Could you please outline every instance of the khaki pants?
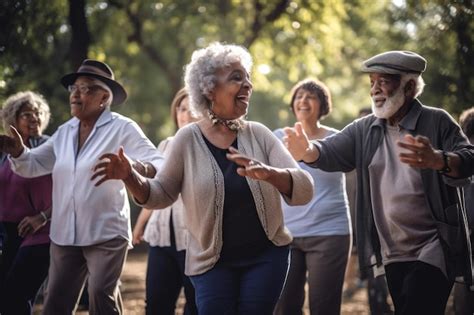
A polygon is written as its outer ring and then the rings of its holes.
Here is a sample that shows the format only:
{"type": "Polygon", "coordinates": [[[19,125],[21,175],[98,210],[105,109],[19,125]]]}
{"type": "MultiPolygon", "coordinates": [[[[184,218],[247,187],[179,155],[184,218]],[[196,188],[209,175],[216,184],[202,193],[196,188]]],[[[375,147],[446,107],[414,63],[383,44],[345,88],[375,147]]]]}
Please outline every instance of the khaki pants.
{"type": "Polygon", "coordinates": [[[90,246],[61,246],[51,243],[49,277],[47,288],[45,292],[45,300],[43,314],[47,315],[70,314],[74,313],[86,280],[88,278],[89,310],[89,314],[122,314],[122,304],[118,284],[127,254],[128,242],[122,238],[115,238],[111,240],[90,246]]]}

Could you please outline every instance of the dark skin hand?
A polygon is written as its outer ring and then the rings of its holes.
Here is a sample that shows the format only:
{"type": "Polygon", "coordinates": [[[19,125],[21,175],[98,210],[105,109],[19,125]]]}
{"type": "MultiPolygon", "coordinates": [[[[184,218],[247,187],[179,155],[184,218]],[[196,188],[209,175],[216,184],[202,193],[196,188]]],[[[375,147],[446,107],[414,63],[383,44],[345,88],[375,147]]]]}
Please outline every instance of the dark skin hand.
{"type": "MultiPolygon", "coordinates": [[[[22,219],[18,226],[18,235],[24,238],[25,237],[30,234],[34,234],[35,233],[47,223],[47,222],[41,214],[37,214],[39,215],[28,216],[22,219]]],[[[48,210],[43,212],[47,215],[50,216],[51,210],[51,209],[48,210]]]]}
{"type": "Polygon", "coordinates": [[[20,156],[24,149],[24,146],[22,138],[18,131],[11,124],[10,127],[10,131],[12,135],[11,137],[6,135],[0,135],[0,151],[9,154],[13,157],[15,158],[19,156],[20,156]]]}
{"type": "Polygon", "coordinates": [[[253,179],[266,181],[276,187],[280,193],[291,196],[293,185],[290,173],[284,169],[281,169],[269,166],[257,160],[251,158],[239,153],[239,151],[233,147],[229,147],[229,153],[227,154],[227,158],[240,166],[237,170],[237,173],[241,176],[246,176],[253,179]]]}
{"type": "Polygon", "coordinates": [[[398,141],[398,146],[408,150],[408,152],[403,152],[399,154],[400,161],[409,165],[412,167],[422,168],[437,169],[441,169],[443,165],[439,163],[438,158],[439,158],[438,153],[431,145],[429,139],[423,136],[418,136],[414,137],[411,135],[407,135],[404,137],[404,141],[398,141]]]}
{"type": "MultiPolygon", "coordinates": [[[[428,138],[423,136],[418,136],[414,137],[406,134],[403,141],[398,141],[397,145],[400,147],[408,150],[408,152],[403,152],[399,154],[400,161],[409,165],[409,166],[424,169],[442,170],[444,166],[444,160],[442,152],[433,148],[428,138]]],[[[445,175],[456,178],[461,176],[458,171],[461,161],[459,155],[452,153],[447,153],[450,160],[448,164],[451,169],[452,170],[445,175]]]]}
{"type": "Polygon", "coordinates": [[[101,156],[99,160],[100,161],[93,169],[94,173],[90,180],[94,180],[100,176],[100,178],[94,186],[99,186],[104,182],[111,179],[122,180],[129,191],[135,198],[138,202],[143,203],[148,200],[149,192],[149,182],[133,168],[131,159],[125,155],[123,147],[119,147],[118,154],[108,153],[101,156]]]}
{"type": "Polygon", "coordinates": [[[263,164],[258,161],[241,154],[240,154],[238,150],[233,147],[229,147],[229,152],[226,156],[229,160],[235,163],[240,166],[237,170],[237,173],[241,176],[247,176],[253,179],[261,180],[265,180],[269,178],[271,170],[270,170],[269,166],[263,164]]]}
{"type": "Polygon", "coordinates": [[[96,164],[93,170],[95,172],[91,178],[92,181],[99,177],[101,178],[95,183],[96,187],[100,185],[104,182],[111,179],[119,179],[124,180],[132,174],[132,161],[125,155],[123,147],[120,147],[117,155],[112,153],[107,153],[102,155],[99,159],[100,163],[96,164]],[[120,165],[120,167],[115,167],[115,165],[120,165]]]}

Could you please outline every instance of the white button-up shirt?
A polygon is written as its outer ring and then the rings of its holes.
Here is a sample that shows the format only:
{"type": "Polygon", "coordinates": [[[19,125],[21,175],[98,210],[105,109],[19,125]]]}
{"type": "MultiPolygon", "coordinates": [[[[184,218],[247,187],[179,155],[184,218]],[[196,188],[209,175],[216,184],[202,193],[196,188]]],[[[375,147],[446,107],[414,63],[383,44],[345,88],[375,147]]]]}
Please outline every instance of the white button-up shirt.
{"type": "Polygon", "coordinates": [[[130,119],[119,114],[105,110],[98,119],[92,131],[80,151],[77,153],[79,126],[80,121],[74,117],[61,126],[45,144],[33,149],[27,149],[17,158],[10,158],[13,171],[24,177],[35,177],[52,173],[53,183],[53,207],[50,237],[53,242],[59,245],[86,246],[100,243],[121,236],[130,242],[131,238],[130,215],[130,208],[126,188],[121,180],[108,180],[97,187],[93,186],[98,179],[91,181],[94,166],[99,162],[99,157],[106,153],[117,153],[120,146],[124,146],[124,151],[130,158],[152,163],[157,170],[163,160],[162,156],[136,123],[130,119]]]}

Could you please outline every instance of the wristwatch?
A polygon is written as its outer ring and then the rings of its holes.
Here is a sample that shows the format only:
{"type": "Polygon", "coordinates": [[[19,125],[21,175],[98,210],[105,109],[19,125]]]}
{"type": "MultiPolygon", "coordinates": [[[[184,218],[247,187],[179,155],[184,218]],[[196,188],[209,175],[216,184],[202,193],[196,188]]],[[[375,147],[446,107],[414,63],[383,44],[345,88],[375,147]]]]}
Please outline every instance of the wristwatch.
{"type": "Polygon", "coordinates": [[[442,152],[444,164],[442,169],[441,169],[437,171],[441,174],[445,174],[451,172],[451,168],[449,167],[450,157],[447,152],[443,150],[442,152]]]}

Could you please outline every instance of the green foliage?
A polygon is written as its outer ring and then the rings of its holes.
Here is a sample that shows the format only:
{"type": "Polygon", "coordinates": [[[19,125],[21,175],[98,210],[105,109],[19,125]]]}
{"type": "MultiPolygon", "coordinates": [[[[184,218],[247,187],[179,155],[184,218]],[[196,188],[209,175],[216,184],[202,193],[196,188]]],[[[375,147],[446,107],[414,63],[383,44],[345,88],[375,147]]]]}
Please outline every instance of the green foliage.
{"type": "MultiPolygon", "coordinates": [[[[248,119],[261,121],[273,129],[294,123],[294,118],[288,107],[291,87],[302,78],[314,77],[324,81],[332,91],[334,110],[324,123],[340,129],[356,116],[358,109],[370,105],[368,79],[359,70],[361,62],[372,55],[390,49],[408,49],[416,51],[426,57],[429,61],[425,79],[427,87],[421,99],[429,105],[441,106],[455,114],[473,105],[473,33],[472,5],[471,1],[450,1],[443,0],[417,1],[317,0],[210,0],[206,1],[172,0],[86,0],[86,15],[91,41],[87,56],[108,62],[129,93],[129,101],[115,109],[137,121],[152,140],[156,142],[173,133],[174,128],[169,118],[169,106],[174,94],[182,85],[183,70],[194,50],[215,41],[247,45],[254,58],[253,81],[255,87],[248,119]]],[[[53,111],[53,121],[48,129],[50,134],[69,117],[68,96],[58,81],[63,74],[73,71],[68,58],[72,31],[68,19],[68,2],[61,0],[7,0],[0,3],[0,18],[2,22],[0,42],[0,102],[17,91],[31,89],[39,92],[47,98],[53,111]]]]}

